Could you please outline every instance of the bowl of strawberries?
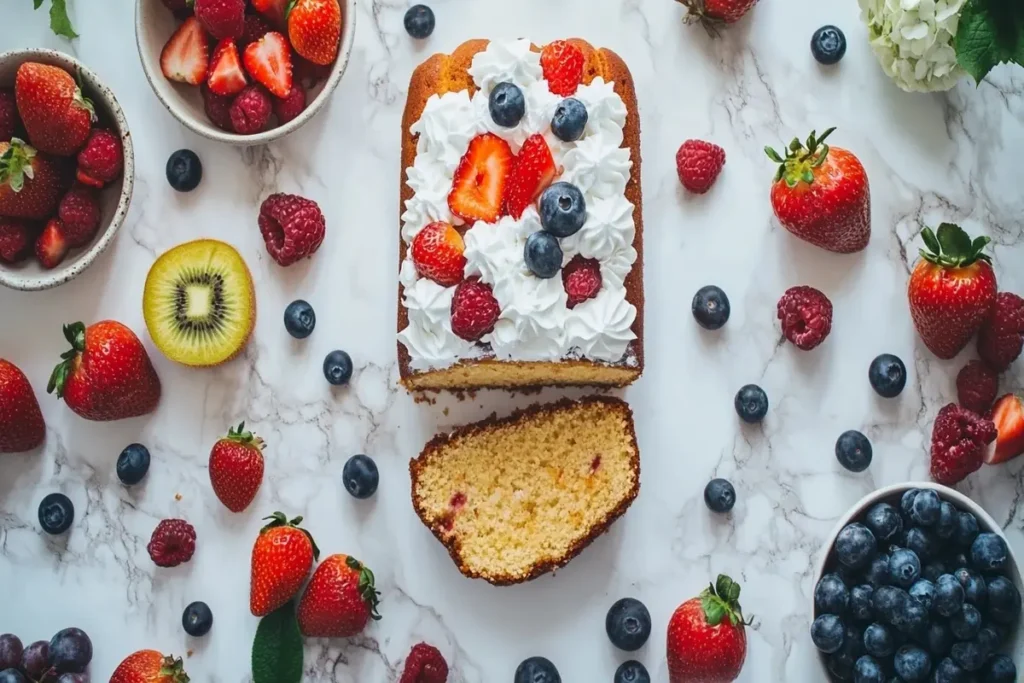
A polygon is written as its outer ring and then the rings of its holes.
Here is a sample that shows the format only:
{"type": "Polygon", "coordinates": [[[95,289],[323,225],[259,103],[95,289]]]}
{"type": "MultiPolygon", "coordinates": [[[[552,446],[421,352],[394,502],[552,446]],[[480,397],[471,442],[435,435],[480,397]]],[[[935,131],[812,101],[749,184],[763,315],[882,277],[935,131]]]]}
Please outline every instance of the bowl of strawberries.
{"type": "Polygon", "coordinates": [[[126,218],[134,180],[133,149],[127,123],[115,96],[91,70],[69,55],[46,49],[25,49],[0,53],[0,285],[27,291],[48,289],[66,283],[87,268],[110,244],[126,218]]]}
{"type": "Polygon", "coordinates": [[[241,146],[263,144],[282,138],[304,125],[323,107],[343,76],[353,44],[355,25],[355,0],[136,0],[136,39],[144,70],[154,92],[170,113],[190,130],[209,139],[241,146]]]}

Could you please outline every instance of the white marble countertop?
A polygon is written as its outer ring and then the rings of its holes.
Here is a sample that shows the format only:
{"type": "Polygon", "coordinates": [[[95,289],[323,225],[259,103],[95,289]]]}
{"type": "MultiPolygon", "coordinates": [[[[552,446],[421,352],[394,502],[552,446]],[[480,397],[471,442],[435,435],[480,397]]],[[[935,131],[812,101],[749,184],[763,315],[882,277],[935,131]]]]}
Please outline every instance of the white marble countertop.
{"type": "MultiPolygon", "coordinates": [[[[402,30],[405,0],[362,1],[352,62],[330,105],[305,128],[282,143],[246,151],[207,142],[172,120],[146,84],[134,45],[132,0],[70,1],[80,38],[70,44],[49,34],[45,12],[33,13],[28,0],[5,1],[0,50],[42,45],[70,52],[94,69],[116,92],[135,137],[137,179],[130,215],[114,246],[76,281],[39,295],[0,290],[0,354],[24,368],[40,394],[63,346],[61,323],[117,318],[145,338],[165,389],[161,406],[148,417],[108,424],[85,422],[45,393],[40,396],[48,427],[44,450],[0,459],[0,630],[17,632],[27,643],[74,624],[94,640],[93,680],[104,680],[123,656],[144,646],[184,654],[194,682],[235,683],[249,680],[249,652],[257,621],[247,610],[249,552],[262,516],[278,509],[305,516],[323,551],[354,554],[376,570],[384,619],[353,640],[307,642],[306,681],[393,682],[411,645],[424,639],[439,647],[453,667],[452,683],[503,683],[527,655],[549,656],[569,683],[608,681],[622,659],[604,636],[604,612],[620,596],[639,597],[652,611],[655,633],[639,656],[659,683],[665,683],[664,630],[672,610],[722,571],[742,582],[744,608],[755,616],[742,682],[818,681],[808,632],[812,566],[834,521],[858,498],[881,485],[927,477],[931,423],[939,407],[955,399],[953,376],[973,351],[950,363],[932,357],[914,335],[904,291],[922,225],[950,219],[991,235],[1001,288],[1024,292],[1024,155],[1024,71],[1001,68],[979,88],[966,82],[947,95],[907,95],[887,81],[869,50],[855,0],[766,0],[718,41],[680,22],[683,9],[671,0],[436,0],[437,31],[417,45],[402,30]],[[472,37],[530,37],[542,42],[574,34],[618,51],[633,68],[640,105],[644,162],[647,373],[623,395],[634,407],[642,456],[642,492],[628,514],[559,575],[504,589],[465,579],[413,513],[407,462],[436,431],[539,400],[484,392],[471,400],[416,404],[396,383],[394,311],[397,280],[399,125],[409,75],[418,61],[472,37]],[[163,359],[145,335],[140,303],[145,274],[158,252],[199,236],[235,243],[253,270],[261,316],[245,356],[216,370],[190,370],[163,359]],[[767,195],[773,169],[761,148],[835,124],[834,142],[858,153],[872,182],[873,238],[867,250],[854,256],[831,255],[794,239],[774,223],[767,195]],[[282,270],[267,257],[255,222],[259,201],[274,191],[297,192],[319,201],[328,219],[327,241],[313,260],[282,270]],[[212,496],[205,462],[213,440],[243,419],[267,441],[267,477],[255,503],[244,514],[232,515],[212,496]],[[821,288],[836,304],[830,340],[811,354],[780,343],[774,304],[784,289],[801,283],[821,288]],[[688,136],[715,140],[728,151],[726,170],[711,193],[687,197],[675,180],[674,151],[688,136]],[[144,549],[153,527],[166,517],[185,517],[198,528],[198,549],[191,563],[172,570],[156,569],[144,549]],[[724,287],[733,304],[732,320],[717,334],[700,331],[687,310],[694,290],[711,283],[724,287]],[[877,399],[866,380],[867,364],[879,352],[897,353],[911,368],[907,390],[895,401],[877,399]],[[342,464],[357,451],[372,455],[381,469],[381,489],[369,502],[354,501],[339,483],[342,464]],[[182,146],[194,149],[204,161],[205,180],[191,195],[176,195],[163,177],[167,156],[182,146]],[[862,475],[845,472],[832,456],[835,438],[846,429],[861,429],[874,442],[874,464],[862,475]],[[77,505],[75,525],[64,538],[44,535],[35,517],[39,500],[61,490],[77,505]],[[742,428],[731,407],[734,392],[748,381],[764,385],[773,405],[763,428],[742,428]],[[807,49],[811,33],[825,22],[839,24],[851,42],[838,68],[819,68],[807,49]],[[117,453],[132,440],[147,444],[155,457],[145,485],[129,490],[113,474],[117,453]],[[319,327],[305,343],[289,339],[280,320],[286,303],[301,296],[314,304],[319,327]],[[714,475],[732,479],[740,499],[731,517],[713,517],[702,504],[703,485],[714,475]],[[333,392],[321,376],[321,360],[333,347],[349,350],[357,368],[351,387],[333,392]],[[189,639],[180,628],[181,609],[193,599],[210,603],[216,624],[205,639],[189,639]]],[[[961,487],[1002,523],[1017,553],[1024,553],[1023,460],[974,475],[961,487]]],[[[1024,363],[1019,361],[1002,386],[1020,389],[1024,363]]]]}

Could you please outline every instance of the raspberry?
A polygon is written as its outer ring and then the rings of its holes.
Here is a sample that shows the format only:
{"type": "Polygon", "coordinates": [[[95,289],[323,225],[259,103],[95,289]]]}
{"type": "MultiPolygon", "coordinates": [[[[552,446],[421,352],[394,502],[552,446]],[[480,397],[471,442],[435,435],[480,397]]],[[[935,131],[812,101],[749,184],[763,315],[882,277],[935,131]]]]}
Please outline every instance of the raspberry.
{"type": "Polygon", "coordinates": [[[58,209],[58,215],[63,225],[63,232],[70,247],[80,247],[89,243],[95,235],[100,225],[101,212],[95,192],[87,187],[81,186],[71,190],[61,199],[58,209]]]}
{"type": "Polygon", "coordinates": [[[240,54],[250,44],[257,41],[267,33],[274,30],[273,26],[260,14],[246,14],[244,20],[244,25],[242,35],[238,42],[238,47],[240,54]]]}
{"type": "Polygon", "coordinates": [[[477,341],[492,330],[500,314],[500,308],[490,286],[474,278],[459,283],[453,296],[451,307],[451,323],[453,332],[462,339],[469,341],[477,341]]]}
{"type": "Polygon", "coordinates": [[[596,297],[602,286],[602,278],[598,261],[591,259],[585,259],[577,254],[562,270],[563,284],[568,296],[567,307],[571,309],[586,300],[596,297]]]}
{"type": "Polygon", "coordinates": [[[81,182],[92,187],[101,188],[119,176],[123,167],[123,150],[120,138],[110,131],[103,129],[93,129],[82,150],[77,155],[77,179],[81,182]]]}
{"type": "Polygon", "coordinates": [[[273,103],[273,110],[278,120],[280,126],[296,118],[306,107],[306,94],[302,86],[297,83],[293,83],[292,87],[288,94],[283,98],[274,98],[273,103]]]}
{"type": "Polygon", "coordinates": [[[963,480],[966,476],[980,468],[983,460],[985,446],[996,439],[997,431],[993,422],[959,406],[951,403],[942,408],[939,412],[934,423],[931,447],[931,476],[936,482],[946,485],[953,485],[963,480]]]}
{"type": "Polygon", "coordinates": [[[710,189],[718,177],[725,163],[725,151],[720,147],[712,143],[692,139],[684,142],[677,152],[676,157],[677,173],[680,181],[687,190],[699,194],[704,194],[710,189]]]}
{"type": "Polygon", "coordinates": [[[992,311],[979,331],[977,347],[980,357],[996,372],[1004,372],[1021,353],[1024,342],[1024,299],[1010,292],[1002,292],[997,295],[992,311]]]}
{"type": "Polygon", "coordinates": [[[260,86],[254,84],[246,87],[235,98],[230,107],[230,117],[234,131],[239,134],[245,135],[258,133],[264,130],[270,118],[272,111],[272,106],[270,94],[260,86]]]}
{"type": "Polygon", "coordinates": [[[208,86],[204,83],[201,88],[205,113],[213,124],[219,128],[226,131],[231,132],[235,131],[230,112],[233,99],[232,97],[219,95],[210,90],[208,86]]]}
{"type": "Polygon", "coordinates": [[[556,40],[544,47],[541,52],[540,61],[544,78],[547,82],[550,92],[564,97],[573,95],[582,81],[585,57],[582,51],[574,45],[564,40],[556,40]]]}
{"type": "Polygon", "coordinates": [[[318,65],[296,54],[293,57],[293,78],[309,88],[321,81],[326,81],[332,71],[333,65],[318,65]]]}
{"type": "Polygon", "coordinates": [[[20,261],[30,253],[34,238],[34,230],[28,222],[21,219],[9,218],[0,216],[0,261],[12,264],[20,261]]]}
{"type": "Polygon", "coordinates": [[[406,660],[404,671],[398,683],[446,683],[448,675],[448,666],[443,656],[438,649],[425,643],[419,643],[412,648],[406,660]]]}
{"type": "Polygon", "coordinates": [[[156,565],[162,567],[173,567],[189,561],[193,556],[195,549],[196,533],[194,527],[186,521],[181,519],[165,519],[160,522],[154,530],[147,548],[149,555],[156,565]]]}
{"type": "Polygon", "coordinates": [[[310,256],[319,248],[325,236],[325,218],[317,204],[310,200],[299,196],[278,193],[268,196],[261,206],[258,220],[261,232],[269,254],[280,266],[288,266],[303,258],[310,256]]]}
{"type": "Polygon", "coordinates": [[[957,395],[960,406],[980,415],[988,414],[998,394],[998,374],[981,361],[973,360],[961,369],[956,378],[957,395]]]}
{"type": "Polygon", "coordinates": [[[16,136],[22,127],[16,104],[14,90],[6,87],[0,90],[0,141],[5,142],[16,136]]]}
{"type": "Polygon", "coordinates": [[[245,5],[245,0],[194,0],[194,13],[196,17],[208,33],[218,40],[241,37],[244,29],[245,5]]]}
{"type": "Polygon", "coordinates": [[[781,322],[784,336],[801,350],[810,350],[816,347],[827,337],[831,330],[833,310],[831,302],[821,291],[808,286],[797,286],[787,290],[777,304],[778,318],[781,322]]]}

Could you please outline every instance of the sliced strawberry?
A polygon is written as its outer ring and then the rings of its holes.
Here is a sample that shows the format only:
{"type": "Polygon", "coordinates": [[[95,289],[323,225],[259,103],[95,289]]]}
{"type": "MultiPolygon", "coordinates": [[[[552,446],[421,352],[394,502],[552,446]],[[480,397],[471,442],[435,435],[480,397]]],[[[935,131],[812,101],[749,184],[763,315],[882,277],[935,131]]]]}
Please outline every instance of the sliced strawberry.
{"type": "Polygon", "coordinates": [[[219,95],[233,95],[241,91],[247,84],[247,79],[241,64],[237,47],[234,40],[230,38],[226,38],[219,43],[212,56],[207,83],[211,91],[219,95]]]}
{"type": "Polygon", "coordinates": [[[209,63],[209,38],[196,17],[188,17],[170,38],[162,50],[160,59],[161,69],[165,77],[173,81],[187,83],[191,85],[198,85],[206,79],[209,63]]]}
{"type": "Polygon", "coordinates": [[[505,140],[491,133],[485,133],[472,140],[454,175],[453,188],[448,197],[449,206],[452,212],[468,223],[478,220],[494,223],[500,216],[505,189],[514,158],[511,148],[505,140]]]}
{"type": "Polygon", "coordinates": [[[1013,394],[1006,394],[997,401],[993,409],[992,419],[996,426],[998,434],[994,451],[986,452],[985,463],[990,464],[999,464],[1024,454],[1024,399],[1013,394]]]}
{"type": "Polygon", "coordinates": [[[516,219],[520,218],[527,207],[535,201],[542,191],[552,183],[558,172],[549,147],[542,134],[534,134],[525,141],[519,153],[515,158],[506,186],[503,201],[505,213],[516,219]]]}
{"type": "Polygon", "coordinates": [[[564,40],[556,40],[543,48],[540,59],[543,75],[551,92],[564,97],[573,95],[582,81],[585,56],[579,48],[564,40]]]}
{"type": "Polygon", "coordinates": [[[419,274],[444,286],[454,286],[463,280],[464,270],[466,263],[463,238],[450,224],[443,222],[434,222],[423,228],[415,237],[411,246],[411,253],[414,265],[419,274]]]}
{"type": "Polygon", "coordinates": [[[252,0],[251,5],[256,11],[265,16],[276,25],[280,27],[284,27],[289,0],[252,0]]]}
{"type": "Polygon", "coordinates": [[[250,76],[263,85],[275,96],[285,98],[292,88],[292,57],[291,50],[284,36],[277,32],[269,32],[256,42],[249,45],[244,52],[244,65],[250,76]]]}
{"type": "Polygon", "coordinates": [[[63,231],[63,227],[59,218],[52,218],[46,225],[44,229],[37,239],[35,245],[35,254],[41,266],[46,269],[53,269],[62,262],[70,248],[63,231]]]}

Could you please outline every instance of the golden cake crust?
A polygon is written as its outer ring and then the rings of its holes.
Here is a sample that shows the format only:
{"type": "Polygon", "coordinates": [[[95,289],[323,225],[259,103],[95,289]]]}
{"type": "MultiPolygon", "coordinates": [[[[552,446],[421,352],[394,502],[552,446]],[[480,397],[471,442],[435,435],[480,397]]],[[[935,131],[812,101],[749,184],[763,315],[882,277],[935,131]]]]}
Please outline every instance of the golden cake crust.
{"type": "Polygon", "coordinates": [[[640,457],[631,410],[627,403],[618,398],[593,396],[577,400],[565,399],[549,404],[536,404],[500,419],[494,414],[486,419],[460,428],[446,434],[439,434],[428,442],[418,457],[410,461],[409,467],[412,484],[412,500],[414,509],[423,523],[444,546],[461,573],[469,578],[481,578],[494,585],[501,586],[523,583],[563,567],[578,555],[625,513],[638,495],[640,486],[640,457]],[[420,477],[433,458],[440,457],[440,451],[449,444],[509,426],[526,423],[540,416],[571,409],[584,405],[597,405],[620,415],[625,422],[631,451],[630,468],[632,475],[632,487],[612,510],[583,534],[562,556],[535,563],[523,574],[514,576],[480,572],[470,567],[464,559],[458,539],[446,531],[441,520],[431,520],[425,502],[420,494],[420,477]]]}
{"type": "MultiPolygon", "coordinates": [[[[633,244],[638,257],[625,281],[626,298],[637,310],[632,329],[637,338],[628,347],[637,364],[628,366],[613,365],[587,360],[570,360],[525,362],[488,359],[472,359],[461,361],[454,367],[511,366],[526,373],[564,379],[511,384],[498,381],[449,387],[453,389],[500,388],[528,389],[554,385],[577,385],[624,386],[636,380],[644,370],[643,222],[642,213],[640,127],[635,89],[631,73],[623,60],[611,50],[595,48],[585,40],[574,38],[568,40],[581,49],[585,56],[583,83],[588,84],[598,76],[614,84],[614,89],[627,107],[623,147],[629,146],[632,166],[624,196],[634,205],[635,236],[633,244]],[[618,369],[613,379],[599,382],[573,381],[587,375],[588,370],[598,366],[618,369]]],[[[486,49],[490,40],[474,39],[462,43],[450,54],[435,54],[417,67],[412,75],[402,122],[401,190],[399,216],[403,213],[406,202],[415,194],[407,181],[407,170],[414,164],[418,137],[410,133],[411,126],[420,118],[430,96],[468,89],[471,96],[477,89],[468,71],[476,54],[486,49]]],[[[397,340],[398,362],[402,384],[410,391],[450,388],[431,382],[431,376],[443,374],[446,370],[418,372],[410,367],[411,355],[402,343],[397,340]]],[[[404,286],[398,284],[398,332],[408,327],[408,313],[403,304],[404,286]]],[[[405,260],[407,244],[399,237],[399,265],[405,260]]],[[[540,51],[541,47],[533,45],[534,51],[540,51]]]]}

